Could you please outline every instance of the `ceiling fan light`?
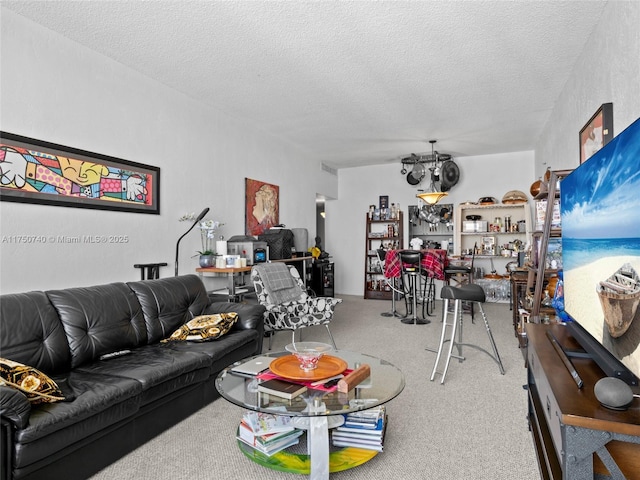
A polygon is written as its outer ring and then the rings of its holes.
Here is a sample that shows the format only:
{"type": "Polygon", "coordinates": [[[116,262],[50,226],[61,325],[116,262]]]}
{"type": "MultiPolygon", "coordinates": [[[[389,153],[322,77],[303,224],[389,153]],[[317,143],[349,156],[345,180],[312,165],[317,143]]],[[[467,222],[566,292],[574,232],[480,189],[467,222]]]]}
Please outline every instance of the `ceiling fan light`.
{"type": "Polygon", "coordinates": [[[416,195],[417,198],[419,198],[429,205],[434,205],[443,198],[449,194],[446,192],[423,192],[416,195]]]}

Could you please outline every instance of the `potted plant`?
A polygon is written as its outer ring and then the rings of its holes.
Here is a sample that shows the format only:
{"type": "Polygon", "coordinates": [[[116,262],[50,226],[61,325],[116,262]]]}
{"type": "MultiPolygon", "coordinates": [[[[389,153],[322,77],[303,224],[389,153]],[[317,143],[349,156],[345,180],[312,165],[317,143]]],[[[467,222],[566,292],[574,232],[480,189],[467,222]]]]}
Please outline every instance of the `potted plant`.
{"type": "MultiPolygon", "coordinates": [[[[199,256],[199,264],[201,268],[206,268],[215,266],[215,258],[218,256],[215,250],[215,233],[218,228],[225,224],[216,221],[205,219],[207,220],[201,220],[198,225],[201,234],[202,250],[196,252],[199,256]]],[[[194,213],[182,215],[179,221],[192,221],[196,218],[194,213]]]]}
{"type": "Polygon", "coordinates": [[[209,250],[204,250],[202,251],[198,251],[199,257],[199,263],[200,267],[204,268],[211,267],[215,266],[215,262],[216,252],[209,250]]]}

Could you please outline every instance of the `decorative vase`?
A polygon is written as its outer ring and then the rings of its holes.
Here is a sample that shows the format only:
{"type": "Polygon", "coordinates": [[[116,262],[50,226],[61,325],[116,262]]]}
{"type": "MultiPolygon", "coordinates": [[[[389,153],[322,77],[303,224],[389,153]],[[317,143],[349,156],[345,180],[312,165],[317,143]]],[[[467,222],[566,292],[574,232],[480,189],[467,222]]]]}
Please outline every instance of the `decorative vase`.
{"type": "Polygon", "coordinates": [[[211,267],[215,266],[215,255],[200,255],[199,259],[199,263],[200,267],[205,268],[211,267]]]}
{"type": "Polygon", "coordinates": [[[215,251],[216,246],[215,237],[215,228],[205,228],[201,227],[200,229],[201,231],[202,251],[215,251]]]}

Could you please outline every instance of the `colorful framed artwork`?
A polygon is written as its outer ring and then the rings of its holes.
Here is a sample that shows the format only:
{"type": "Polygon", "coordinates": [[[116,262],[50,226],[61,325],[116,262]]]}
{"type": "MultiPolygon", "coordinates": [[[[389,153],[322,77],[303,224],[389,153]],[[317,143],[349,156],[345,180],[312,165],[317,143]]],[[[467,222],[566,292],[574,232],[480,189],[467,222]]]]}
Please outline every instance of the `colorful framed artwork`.
{"type": "Polygon", "coordinates": [[[279,188],[278,186],[256,180],[245,178],[245,235],[254,236],[258,236],[270,228],[279,224],[279,188]]]}
{"type": "Polygon", "coordinates": [[[159,193],[160,169],[155,167],[82,150],[29,138],[5,132],[0,132],[0,200],[4,201],[39,204],[156,214],[160,214],[159,193]]]}
{"type": "Polygon", "coordinates": [[[612,103],[606,103],[601,106],[580,131],[579,135],[580,157],[580,164],[584,163],[588,159],[610,141],[613,137],[613,107],[612,103]]]}

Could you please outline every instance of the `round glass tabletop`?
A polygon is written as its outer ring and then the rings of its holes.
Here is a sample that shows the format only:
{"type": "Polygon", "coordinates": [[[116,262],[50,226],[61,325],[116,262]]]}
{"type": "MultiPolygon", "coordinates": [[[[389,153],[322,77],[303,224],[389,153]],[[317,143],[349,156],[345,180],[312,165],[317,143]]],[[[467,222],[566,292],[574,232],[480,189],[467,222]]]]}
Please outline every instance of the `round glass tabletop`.
{"type": "MultiPolygon", "coordinates": [[[[342,350],[336,350],[330,354],[345,361],[348,369],[354,369],[361,365],[367,364],[370,368],[370,376],[346,394],[335,390],[329,392],[308,387],[303,393],[292,399],[283,398],[258,391],[258,384],[262,381],[254,376],[241,375],[230,370],[234,367],[251,359],[245,359],[227,367],[216,378],[216,388],[223,398],[243,408],[262,412],[293,416],[314,416],[343,414],[371,408],[388,402],[401,393],[405,384],[404,376],[399,369],[387,361],[365,354],[342,350]]],[[[271,352],[255,356],[264,356],[281,357],[289,352],[271,352]]]]}

